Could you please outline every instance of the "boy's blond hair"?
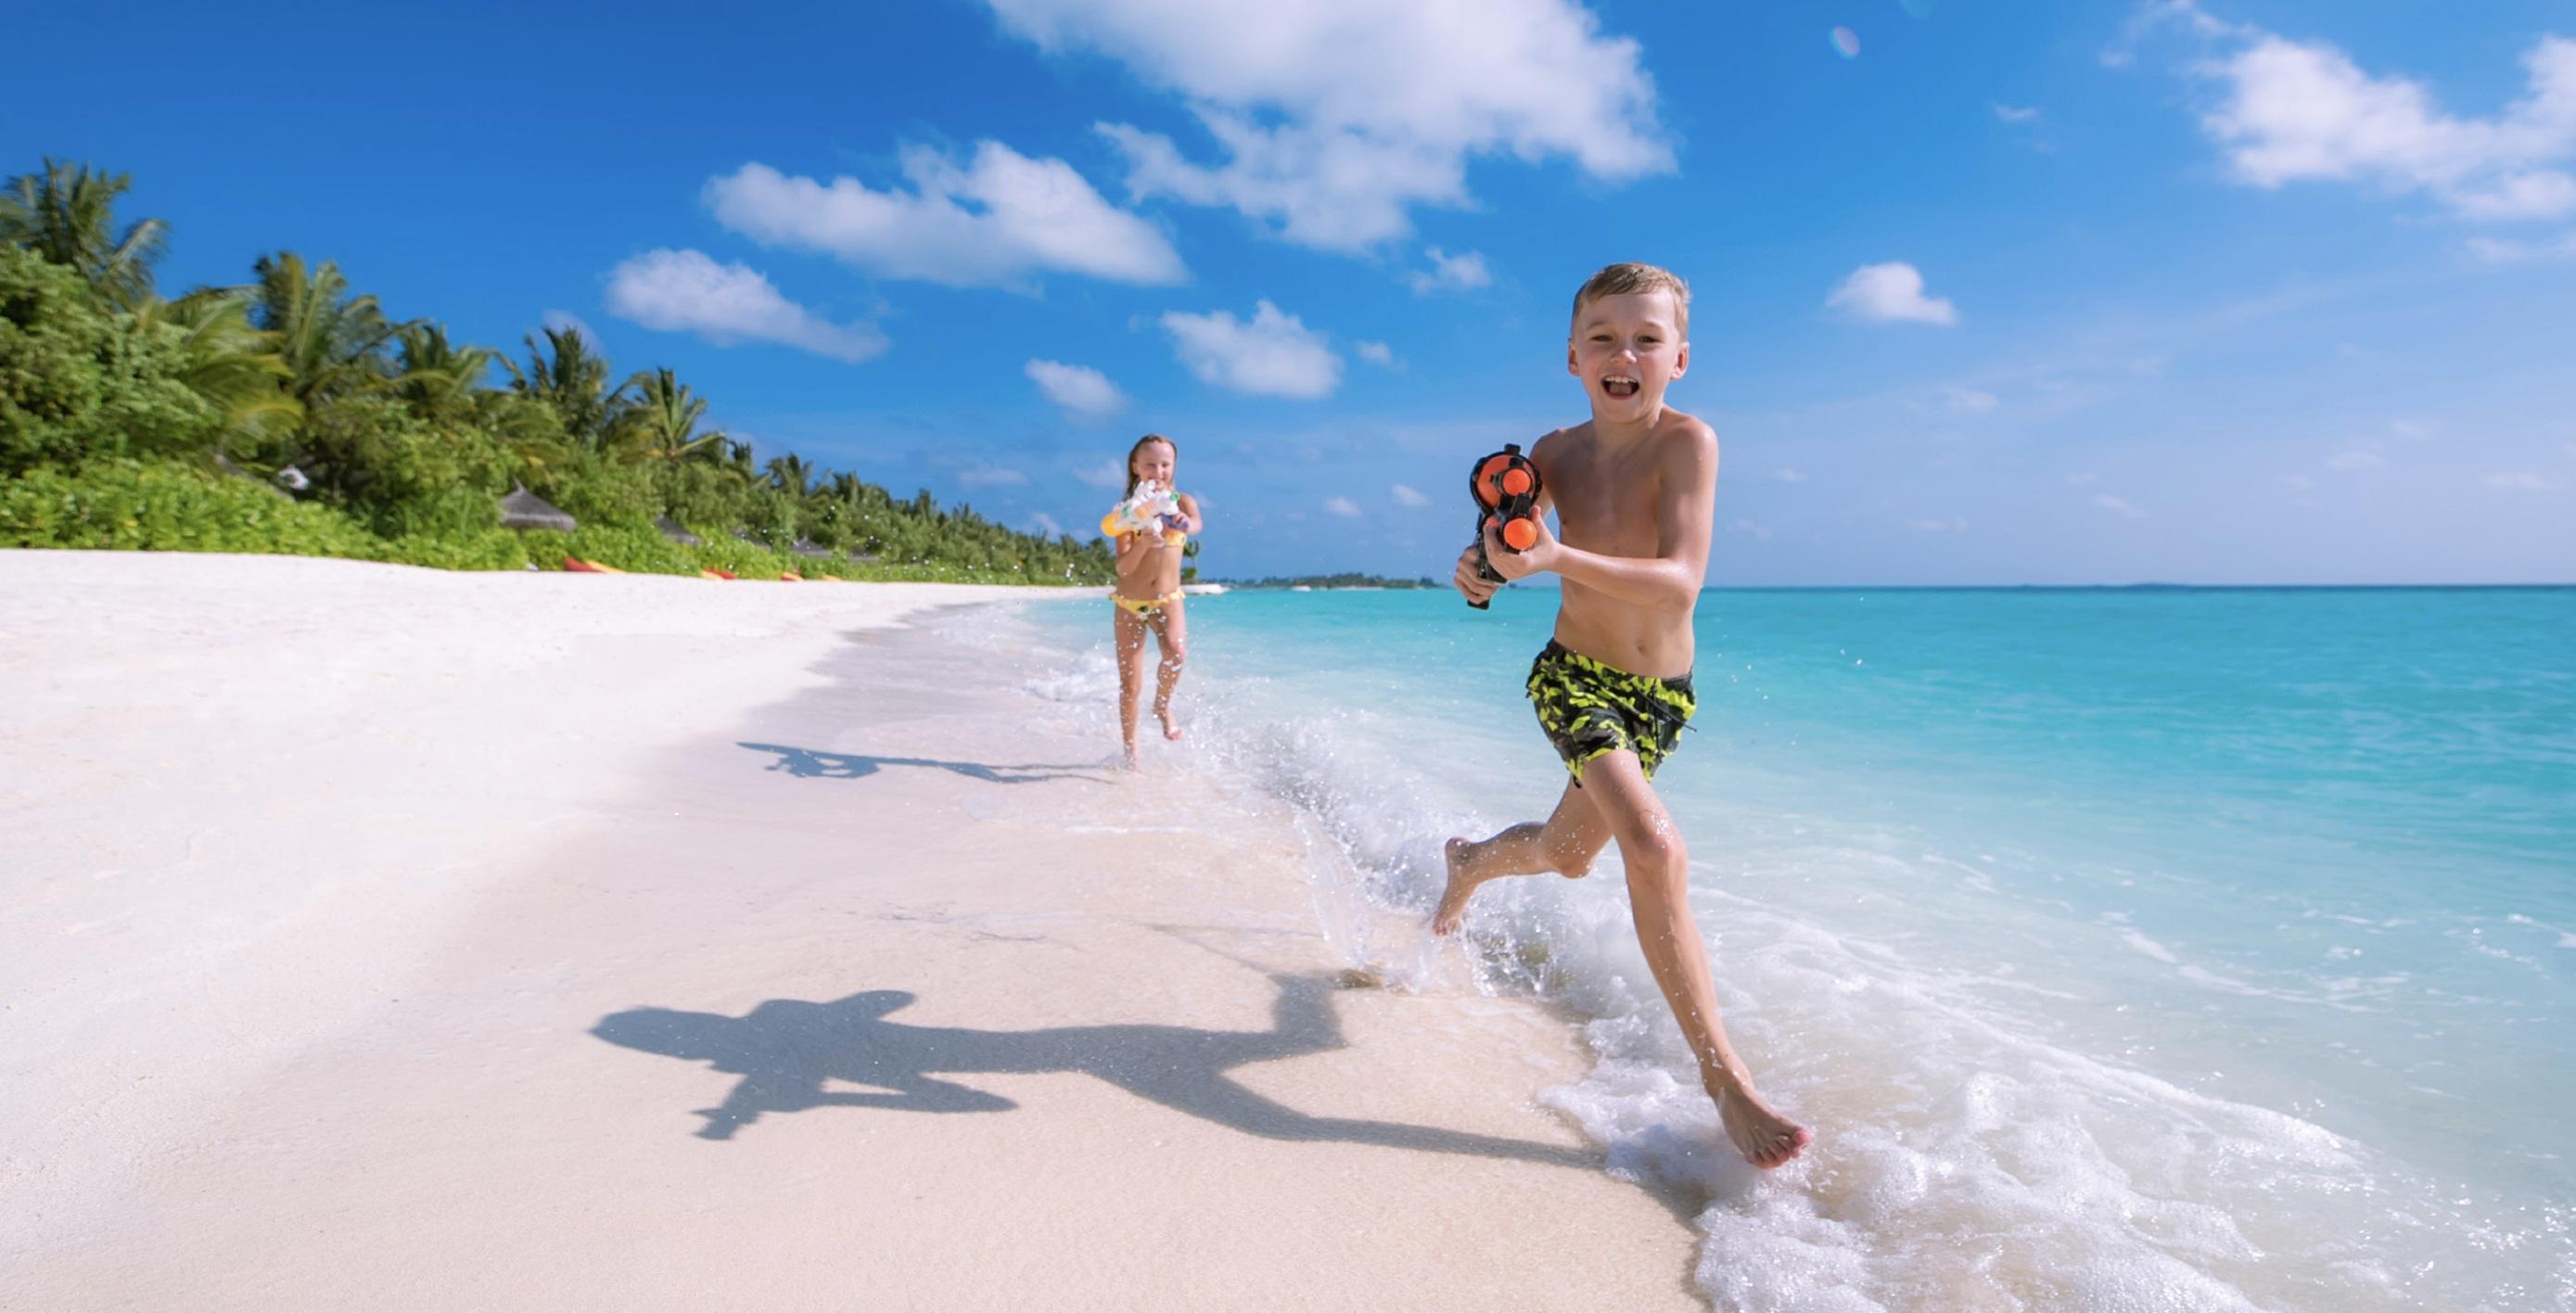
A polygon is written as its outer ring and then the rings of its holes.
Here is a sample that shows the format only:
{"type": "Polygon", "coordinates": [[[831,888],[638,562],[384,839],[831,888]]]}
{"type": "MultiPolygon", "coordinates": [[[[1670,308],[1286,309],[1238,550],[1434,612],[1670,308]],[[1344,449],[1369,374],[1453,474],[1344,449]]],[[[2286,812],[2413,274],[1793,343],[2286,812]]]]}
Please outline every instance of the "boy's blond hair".
{"type": "Polygon", "coordinates": [[[1585,304],[1602,297],[1664,290],[1671,294],[1677,317],[1675,330],[1681,339],[1687,341],[1690,294],[1688,285],[1681,277],[1661,267],[1635,261],[1611,264],[1597,272],[1577,291],[1571,316],[1578,326],[1585,304]]]}

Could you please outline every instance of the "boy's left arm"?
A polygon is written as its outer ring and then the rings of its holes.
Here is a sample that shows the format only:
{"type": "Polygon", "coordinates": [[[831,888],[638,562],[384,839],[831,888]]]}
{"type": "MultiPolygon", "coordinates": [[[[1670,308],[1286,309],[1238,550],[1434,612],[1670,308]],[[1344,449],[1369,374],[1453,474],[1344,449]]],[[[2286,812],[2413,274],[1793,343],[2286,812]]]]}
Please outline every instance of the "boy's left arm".
{"type": "Polygon", "coordinates": [[[1704,579],[1711,541],[1718,448],[1712,429],[1693,419],[1676,438],[1659,467],[1660,485],[1656,494],[1657,555],[1643,558],[1613,556],[1567,547],[1539,520],[1540,539],[1529,551],[1516,554],[1503,551],[1490,520],[1487,525],[1488,549],[1499,573],[1515,579],[1547,569],[1620,600],[1650,607],[1686,611],[1694,605],[1704,579]]]}

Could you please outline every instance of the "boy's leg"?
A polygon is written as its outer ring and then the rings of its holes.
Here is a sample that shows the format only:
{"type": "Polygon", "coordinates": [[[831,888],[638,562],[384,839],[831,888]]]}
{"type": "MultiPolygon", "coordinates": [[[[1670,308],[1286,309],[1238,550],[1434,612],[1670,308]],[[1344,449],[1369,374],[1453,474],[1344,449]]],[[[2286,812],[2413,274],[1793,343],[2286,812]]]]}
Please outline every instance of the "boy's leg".
{"type": "Polygon", "coordinates": [[[1161,657],[1154,708],[1167,740],[1179,740],[1183,735],[1171,718],[1171,699],[1185,660],[1186,623],[1181,601],[1176,599],[1159,609],[1156,627],[1161,657]]]}
{"type": "Polygon", "coordinates": [[[1517,824],[1479,843],[1454,837],[1446,844],[1447,883],[1433,922],[1434,934],[1445,935],[1456,931],[1474,889],[1492,878],[1555,871],[1569,878],[1582,878],[1613,833],[1584,792],[1570,780],[1548,822],[1517,824]]]}
{"type": "Polygon", "coordinates": [[[1144,647],[1147,636],[1146,624],[1122,605],[1115,608],[1115,657],[1119,679],[1119,724],[1127,765],[1134,766],[1137,757],[1135,737],[1139,702],[1144,673],[1144,647]]]}
{"type": "Polygon", "coordinates": [[[1688,855],[1682,836],[1646,779],[1634,753],[1623,748],[1593,760],[1585,769],[1585,790],[1619,844],[1641,947],[1658,985],[1698,1060],[1704,1087],[1716,1103],[1729,1138],[1751,1163],[1766,1169],[1791,1160],[1810,1141],[1809,1131],[1773,1111],[1757,1094],[1749,1074],[1729,1044],[1720,1019],[1707,953],[1687,901],[1688,855]]]}

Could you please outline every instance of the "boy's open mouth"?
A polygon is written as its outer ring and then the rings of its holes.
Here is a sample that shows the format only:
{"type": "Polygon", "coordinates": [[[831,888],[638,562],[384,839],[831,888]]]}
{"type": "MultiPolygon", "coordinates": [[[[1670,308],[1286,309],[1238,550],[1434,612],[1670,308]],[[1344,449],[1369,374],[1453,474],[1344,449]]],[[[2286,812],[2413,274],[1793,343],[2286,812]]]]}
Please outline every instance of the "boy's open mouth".
{"type": "Polygon", "coordinates": [[[1624,399],[1636,396],[1642,384],[1636,379],[1618,376],[1605,377],[1602,384],[1604,392],[1610,397],[1624,399]]]}

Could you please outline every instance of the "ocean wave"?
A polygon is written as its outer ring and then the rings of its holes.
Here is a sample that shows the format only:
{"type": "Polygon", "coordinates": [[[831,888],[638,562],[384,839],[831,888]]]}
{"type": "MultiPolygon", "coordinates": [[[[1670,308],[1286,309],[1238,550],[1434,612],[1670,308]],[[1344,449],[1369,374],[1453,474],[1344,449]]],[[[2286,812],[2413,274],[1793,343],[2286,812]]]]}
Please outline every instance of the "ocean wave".
{"type": "MultiPolygon", "coordinates": [[[[1464,988],[1544,999],[1579,1012],[1594,1064],[1583,1078],[1540,1095],[1602,1148],[1614,1174],[1702,1199],[1697,1283],[1720,1308],[1765,1310],[2403,1308],[2576,1310],[2576,1256],[2569,1207],[2428,1177],[2305,1117],[2192,1090],[2188,1073],[2150,1071],[2123,1057],[2094,999],[2018,978],[2010,962],[1972,970],[1950,954],[1769,898],[1703,856],[1694,861],[1692,902],[1710,946],[1728,1030],[1773,1099],[1817,1129],[1817,1143],[1800,1161],[1766,1175],[1729,1148],[1634,940],[1615,851],[1582,882],[1543,876],[1499,882],[1480,892],[1461,953],[1428,938],[1422,923],[1441,887],[1441,840],[1496,829],[1504,803],[1538,795],[1506,767],[1505,731],[1483,723],[1438,724],[1382,698],[1316,699],[1307,686],[1193,674],[1191,769],[1207,771],[1251,806],[1288,807],[1298,820],[1322,932],[1347,962],[1404,989],[1464,988]]],[[[1833,835],[1828,819],[1778,817],[1726,857],[1733,874],[1793,851],[1805,889],[1947,884],[1984,899],[1996,893],[1990,870],[1926,852],[1909,860],[1882,835],[1833,835]]],[[[2041,910],[2095,933],[2129,961],[2216,989],[2278,994],[2214,972],[2116,916],[2094,918],[2061,901],[2041,910]]],[[[1031,693],[1107,722],[1108,656],[1097,647],[1030,682],[1031,693]]],[[[2307,1001],[2334,1005],[2406,978],[2337,976],[2307,1001]]],[[[2168,993],[2143,1007],[2197,1008],[2168,993]]]]}

